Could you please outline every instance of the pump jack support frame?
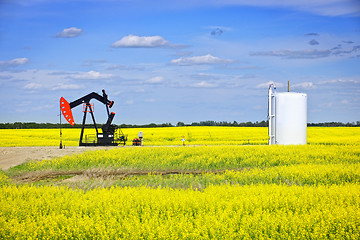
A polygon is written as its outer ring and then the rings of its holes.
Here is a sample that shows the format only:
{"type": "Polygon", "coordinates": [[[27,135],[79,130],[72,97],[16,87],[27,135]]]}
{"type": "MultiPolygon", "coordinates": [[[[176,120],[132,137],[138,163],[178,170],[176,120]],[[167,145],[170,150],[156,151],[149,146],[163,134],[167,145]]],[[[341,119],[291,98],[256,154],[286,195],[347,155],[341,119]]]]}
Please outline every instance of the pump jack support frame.
{"type": "Polygon", "coordinates": [[[91,107],[90,103],[83,103],[86,104],[84,111],[83,120],[82,125],[80,138],[79,142],[79,146],[86,146],[90,143],[84,143],[83,140],[85,126],[86,122],[86,118],[87,112],[90,112],[93,122],[95,130],[96,130],[96,136],[98,136],[98,131],[95,119],[92,108],[91,107]],[[90,111],[88,111],[88,108],[90,108],[90,111]]]}

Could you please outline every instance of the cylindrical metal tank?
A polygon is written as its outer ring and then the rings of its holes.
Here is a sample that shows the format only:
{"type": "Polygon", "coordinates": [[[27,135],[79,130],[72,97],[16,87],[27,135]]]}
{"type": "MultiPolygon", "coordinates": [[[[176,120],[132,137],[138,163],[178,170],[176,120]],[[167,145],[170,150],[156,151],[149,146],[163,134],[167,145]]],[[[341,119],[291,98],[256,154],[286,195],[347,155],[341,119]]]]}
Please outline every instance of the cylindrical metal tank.
{"type": "Polygon", "coordinates": [[[275,128],[275,144],[285,145],[294,144],[294,145],[307,143],[307,94],[303,93],[287,92],[282,92],[278,93],[274,93],[275,107],[275,117],[274,122],[275,128]]]}

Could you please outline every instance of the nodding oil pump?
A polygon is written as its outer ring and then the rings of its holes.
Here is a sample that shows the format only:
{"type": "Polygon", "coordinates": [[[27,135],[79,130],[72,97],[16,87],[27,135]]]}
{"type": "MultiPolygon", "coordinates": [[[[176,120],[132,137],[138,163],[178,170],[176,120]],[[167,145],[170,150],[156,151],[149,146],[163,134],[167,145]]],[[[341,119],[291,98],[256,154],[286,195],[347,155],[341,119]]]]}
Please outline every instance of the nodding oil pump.
{"type": "Polygon", "coordinates": [[[60,99],[60,110],[64,117],[70,124],[74,126],[75,122],[72,113],[71,109],[79,105],[83,104],[83,113],[84,111],[81,133],[79,142],[79,146],[118,146],[121,142],[124,146],[126,144],[127,138],[117,126],[111,124],[115,114],[114,112],[109,113],[109,109],[113,106],[114,102],[109,100],[107,95],[103,89],[102,91],[103,95],[102,96],[97,93],[93,92],[72,102],[68,103],[62,96],[60,99]],[[108,118],[107,122],[102,126],[102,132],[99,132],[95,119],[93,111],[95,106],[89,102],[93,99],[95,99],[103,103],[106,107],[108,118]],[[92,118],[94,127],[96,131],[96,138],[93,137],[93,135],[85,135],[85,141],[83,137],[86,119],[86,116],[88,112],[90,113],[92,118]]]}

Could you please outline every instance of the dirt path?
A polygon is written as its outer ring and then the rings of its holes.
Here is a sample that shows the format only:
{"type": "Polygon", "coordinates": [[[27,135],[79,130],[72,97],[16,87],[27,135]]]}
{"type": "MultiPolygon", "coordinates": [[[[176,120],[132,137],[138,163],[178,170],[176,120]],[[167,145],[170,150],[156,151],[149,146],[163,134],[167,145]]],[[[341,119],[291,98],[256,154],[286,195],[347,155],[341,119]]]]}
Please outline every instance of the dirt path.
{"type": "Polygon", "coordinates": [[[76,153],[81,153],[87,151],[91,151],[103,149],[110,149],[115,147],[66,147],[66,149],[59,149],[59,147],[0,147],[0,169],[5,170],[7,169],[28,161],[35,160],[51,159],[55,157],[61,157],[66,155],[70,155],[76,153]]]}
{"type": "MultiPolygon", "coordinates": [[[[152,174],[153,175],[173,175],[177,174],[188,175],[198,175],[206,173],[221,174],[227,170],[167,170],[157,171],[135,170],[120,170],[122,169],[114,170],[92,169],[87,170],[80,170],[58,171],[43,171],[31,172],[12,178],[18,182],[33,182],[42,180],[47,179],[55,178],[59,176],[65,176],[63,175],[72,176],[79,176],[91,178],[104,178],[102,179],[111,178],[124,179],[130,176],[140,176],[152,174]]],[[[236,169],[232,171],[243,171],[243,169],[236,169]]]]}
{"type": "MultiPolygon", "coordinates": [[[[0,147],[0,169],[5,170],[7,169],[28,161],[35,160],[51,159],[57,157],[61,157],[67,155],[71,155],[77,153],[81,153],[87,151],[92,151],[104,149],[123,148],[124,146],[117,146],[101,147],[102,146],[94,147],[76,147],[78,146],[67,147],[64,149],[59,149],[59,147],[52,146],[48,147],[41,146],[39,147],[0,147]]],[[[141,146],[144,147],[183,147],[179,145],[169,145],[167,146],[141,146]]],[[[203,145],[187,145],[187,147],[194,147],[201,146],[203,145]]],[[[132,146],[125,146],[126,147],[134,147],[132,146]]]]}

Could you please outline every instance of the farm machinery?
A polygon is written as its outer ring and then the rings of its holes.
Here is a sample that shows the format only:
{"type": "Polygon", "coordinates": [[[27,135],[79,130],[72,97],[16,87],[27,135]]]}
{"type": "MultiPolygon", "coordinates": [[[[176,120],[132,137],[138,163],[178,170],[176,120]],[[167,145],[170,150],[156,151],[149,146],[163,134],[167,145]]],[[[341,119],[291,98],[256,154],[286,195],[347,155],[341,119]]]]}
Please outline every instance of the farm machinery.
{"type": "MultiPolygon", "coordinates": [[[[114,102],[109,100],[107,95],[103,89],[102,91],[102,96],[97,93],[93,92],[76,100],[69,103],[62,97],[60,99],[60,110],[65,119],[74,127],[75,123],[71,109],[80,105],[83,104],[83,118],[81,131],[79,143],[79,146],[116,146],[120,144],[125,145],[127,140],[127,136],[123,134],[120,128],[115,125],[111,124],[116,113],[108,111],[113,106],[114,102]],[[94,111],[94,104],[89,102],[93,99],[97,100],[105,105],[108,117],[107,121],[101,128],[102,131],[99,131],[98,127],[95,120],[94,111]],[[84,136],[84,132],[86,120],[87,113],[90,113],[96,133],[97,134],[89,134],[84,136]]],[[[60,117],[61,120],[61,114],[60,117]]],[[[61,148],[61,142],[60,145],[61,148]]]]}

